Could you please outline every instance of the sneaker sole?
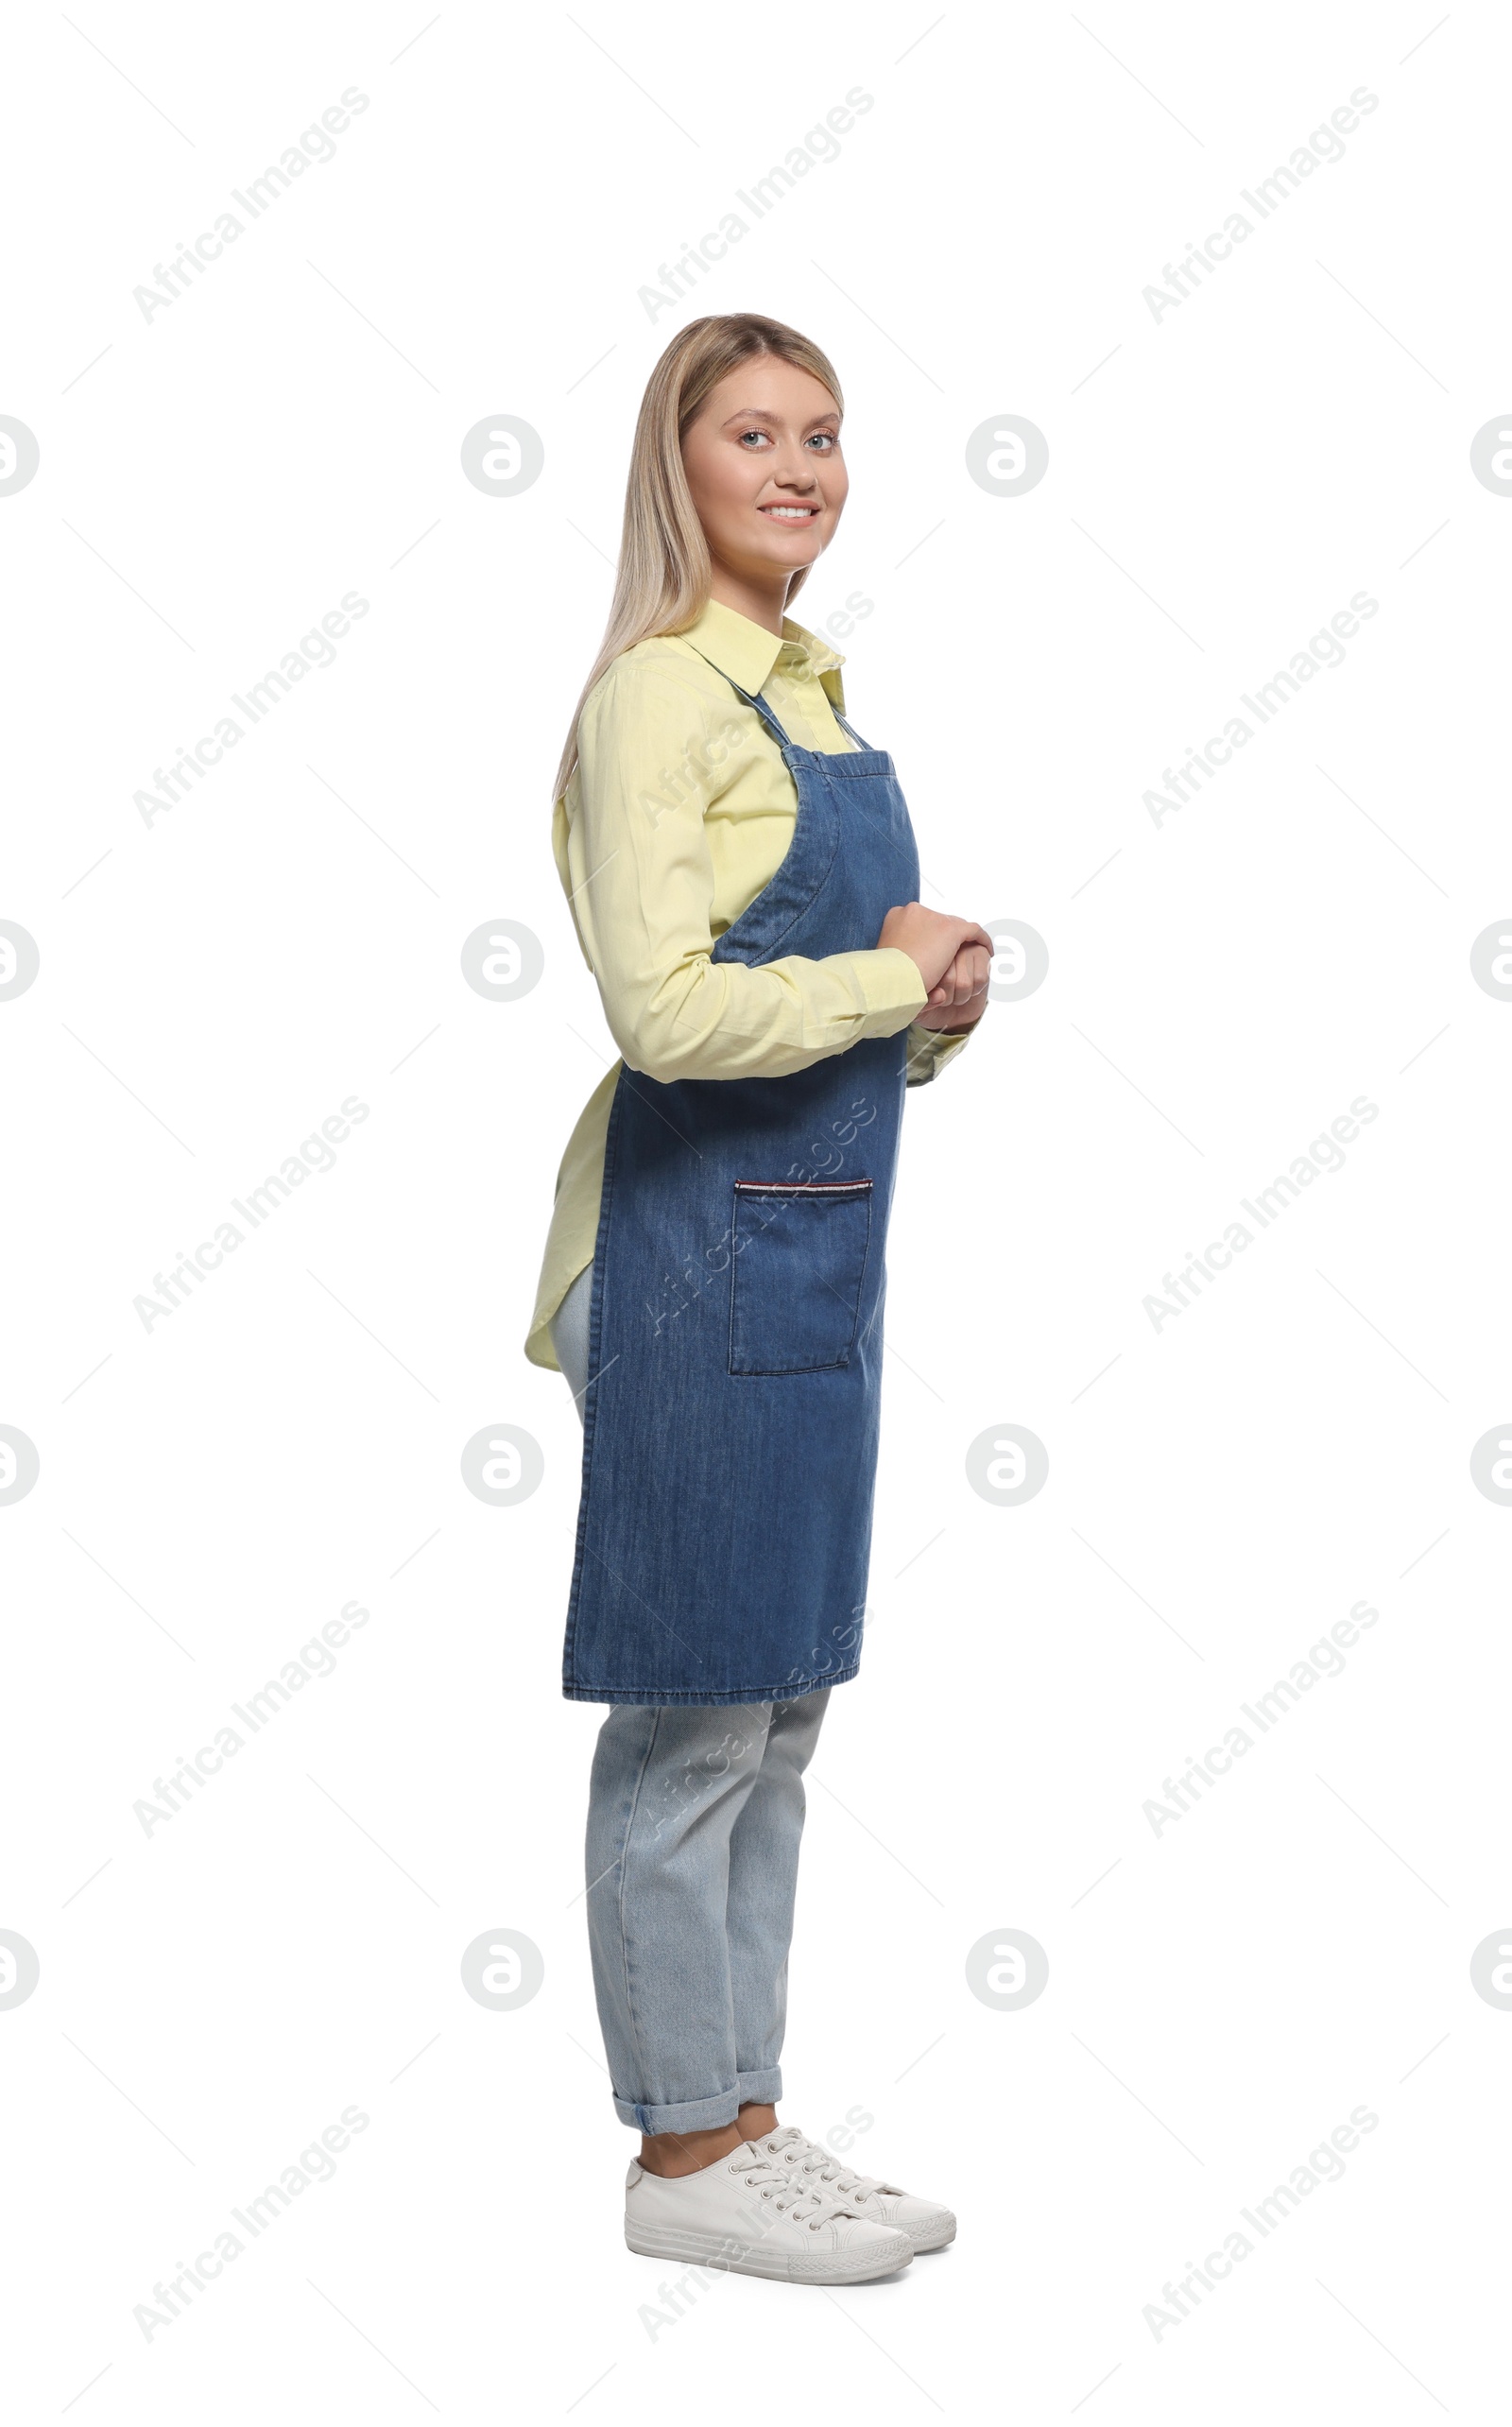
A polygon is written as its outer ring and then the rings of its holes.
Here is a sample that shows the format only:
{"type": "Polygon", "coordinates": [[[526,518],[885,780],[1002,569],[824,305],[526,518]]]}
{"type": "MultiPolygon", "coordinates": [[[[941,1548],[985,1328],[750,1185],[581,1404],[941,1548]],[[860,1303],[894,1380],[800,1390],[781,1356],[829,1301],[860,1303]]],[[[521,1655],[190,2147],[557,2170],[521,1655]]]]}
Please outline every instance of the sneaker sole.
{"type": "Polygon", "coordinates": [[[689,2229],[626,2225],[626,2246],[636,2254],[691,2262],[711,2269],[794,2282],[846,2283],[876,2280],[897,2272],[911,2261],[915,2248],[905,2232],[894,2235],[896,2247],[873,2245],[849,2250],[823,2252],[811,2262],[797,2254],[764,2250],[759,2243],[732,2248],[729,2238],[689,2229]]]}

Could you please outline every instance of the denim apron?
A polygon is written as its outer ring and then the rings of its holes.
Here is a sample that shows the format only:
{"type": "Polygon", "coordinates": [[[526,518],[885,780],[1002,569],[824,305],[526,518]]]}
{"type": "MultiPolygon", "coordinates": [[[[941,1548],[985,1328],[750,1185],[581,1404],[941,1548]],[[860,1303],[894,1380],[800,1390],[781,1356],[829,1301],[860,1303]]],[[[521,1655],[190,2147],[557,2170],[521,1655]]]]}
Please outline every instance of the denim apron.
{"type": "MultiPolygon", "coordinates": [[[[624,1067],[611,1102],[592,1291],[579,1511],[564,1655],[566,1697],[608,1704],[726,1705],[795,1698],[853,1676],[859,1667],[878,1449],[886,1239],[905,1091],[906,1035],[860,1042],[787,1076],[662,1083],[624,1067]]],[[[790,848],[772,879],[714,943],[712,959],[749,964],[873,949],[887,909],[918,898],[919,862],[909,815],[888,754],[859,748],[832,755],[792,744],[764,698],[734,686],[777,740],[799,797],[790,848]]]]}

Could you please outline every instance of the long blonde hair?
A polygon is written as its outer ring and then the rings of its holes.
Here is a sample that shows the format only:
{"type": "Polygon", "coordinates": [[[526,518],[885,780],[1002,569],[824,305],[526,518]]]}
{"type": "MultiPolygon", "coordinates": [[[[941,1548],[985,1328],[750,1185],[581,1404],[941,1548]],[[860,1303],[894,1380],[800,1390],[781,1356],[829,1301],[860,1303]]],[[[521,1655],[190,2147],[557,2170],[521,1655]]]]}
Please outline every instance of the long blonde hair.
{"type": "MultiPolygon", "coordinates": [[[[707,542],[687,485],[681,452],[682,438],[715,386],[740,365],[761,355],[774,356],[811,374],[827,388],[843,413],[843,397],[832,364],[816,345],[787,325],[753,313],[701,317],[688,325],[669,343],[651,374],[642,401],[632,448],[615,587],[605,636],[576,707],[555,782],[554,800],[562,798],[577,762],[577,722],[588,696],[612,661],[648,637],[682,631],[696,621],[709,600],[712,572],[707,542]]],[[[806,577],[806,568],[795,576],[788,594],[795,595],[806,577]]]]}

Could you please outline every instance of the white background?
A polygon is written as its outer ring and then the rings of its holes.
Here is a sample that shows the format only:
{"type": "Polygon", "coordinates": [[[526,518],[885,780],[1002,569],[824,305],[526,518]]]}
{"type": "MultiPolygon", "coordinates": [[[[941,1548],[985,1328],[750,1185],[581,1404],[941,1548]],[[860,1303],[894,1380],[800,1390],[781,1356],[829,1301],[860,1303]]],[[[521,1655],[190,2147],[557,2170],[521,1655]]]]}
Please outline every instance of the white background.
{"type": "Polygon", "coordinates": [[[40,1481],[0,1515],[6,1560],[3,1924],[37,1948],[40,1987],[3,2014],[12,2415],[35,2419],[768,2417],[789,2407],[883,2418],[1485,2418],[1503,2392],[1506,2015],[1473,1990],[1471,1950],[1506,1925],[1506,1512],[1471,1484],[1471,1446],[1507,1417],[1506,1007],[1472,980],[1470,943],[1510,908],[1504,736],[1507,504],[1471,474],[1471,437],[1508,405],[1503,242],[1508,23],[1492,6],[1023,7],[837,7],[802,14],[286,5],[236,12],[83,5],[12,17],[2,134],[10,175],[3,410],[37,433],[38,476],[1,504],[9,818],[2,915],[37,938],[38,981],[1,1007],[9,1230],[1,1418],[37,1443],[40,1481]],[[1051,972],[909,1105],[890,1260],[889,1355],[868,1651],[816,1758],[794,1961],[786,2114],[817,2136],[863,2108],[862,2161],[957,2208],[959,2242],[890,2283],[833,2296],[731,2279],[652,2333],[662,2266],[628,2256],[577,1888],[594,1709],[558,1696],[581,1436],[565,1387],[521,1355],[561,1145],[612,1051],[549,858],[549,780],[607,610],[634,408],[662,345],[695,313],[747,307],[791,320],[831,352],[846,388],[852,503],[796,611],[814,626],[859,589],[873,608],[845,647],[852,719],[899,764],[936,906],[1038,928],[1051,972]],[[172,814],[144,823],[132,795],[352,590],[371,611],[172,814]],[[132,1807],[351,1599],[371,1619],[305,1692],[149,1838],[132,1807]],[[1364,589],[1380,611],[1186,809],[1155,826],[1142,796],[1364,589]],[[1362,1598],[1381,1616],[1331,1678],[1159,1837],[1142,1808],[1362,1598]],[[187,1303],[146,1332],[132,1301],[352,1094],[370,1116],[187,1303]],[[1379,1117],[1195,1304],[1156,1332],[1142,1301],[1362,1094],[1379,1117]],[[700,286],[653,321],[637,292],[858,85],[875,107],[700,286]],[[173,306],[145,320],[132,292],[353,84],[371,106],[173,306]],[[337,2166],[149,2341],[132,2313],[351,2105],[370,2118],[337,2166]],[[1156,321],[1142,293],[1364,84],[1380,105],[1190,300],[1156,321]],[[1359,2106],[1380,2118],[1349,2160],[1176,2327],[1142,2314],[1359,2106]],[[1045,431],[1050,471],[1025,496],[989,495],[966,472],[968,436],[1006,412],[1045,431]],[[461,1950],[501,1926],[540,1946],[544,1988],[508,2014],[465,1995],[461,1950]],[[503,412],[541,433],[544,473],[509,499],[462,478],[462,435],[503,412]],[[499,1422],[536,1437],[545,1481],[507,1510],[463,1488],[462,1444],[499,1422]],[[502,1005],[463,983],[462,939],[505,918],[541,939],[541,982],[502,1005]],[[971,1490],[966,1447],[1004,1422],[1044,1440],[1050,1481],[1020,1508],[971,1490]],[[971,1994],[967,1952],[1009,1926],[1048,1951],[1049,1988],[1019,2013],[971,1994]]]}

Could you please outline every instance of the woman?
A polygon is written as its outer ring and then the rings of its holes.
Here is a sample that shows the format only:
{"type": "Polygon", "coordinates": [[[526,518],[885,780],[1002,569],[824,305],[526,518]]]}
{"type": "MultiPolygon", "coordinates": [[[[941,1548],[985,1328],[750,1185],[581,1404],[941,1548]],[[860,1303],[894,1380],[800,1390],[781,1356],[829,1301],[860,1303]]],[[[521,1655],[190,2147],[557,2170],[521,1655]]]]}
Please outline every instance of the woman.
{"type": "Polygon", "coordinates": [[[696,320],[670,344],[648,383],[635,436],[614,605],[558,770],[554,823],[556,861],[622,1058],[589,1102],[565,1150],[527,1356],[565,1372],[584,1422],[582,1485],[563,1673],[568,1697],[610,1704],[593,1761],[587,1844],[588,1914],[596,1994],[618,2116],[644,2136],[626,2188],[630,2248],[791,2281],[846,2283],[886,2274],[954,2236],[950,2211],[853,2172],[775,2116],[805,1766],[833,1689],[858,1666],[877,1448],[885,1239],[905,1085],[931,1079],[984,1010],[992,943],[981,925],[923,907],[912,829],[890,764],[845,723],[838,656],[782,612],[835,531],[847,492],[837,378],[820,350],[782,323],[740,314],[696,320]]]}

